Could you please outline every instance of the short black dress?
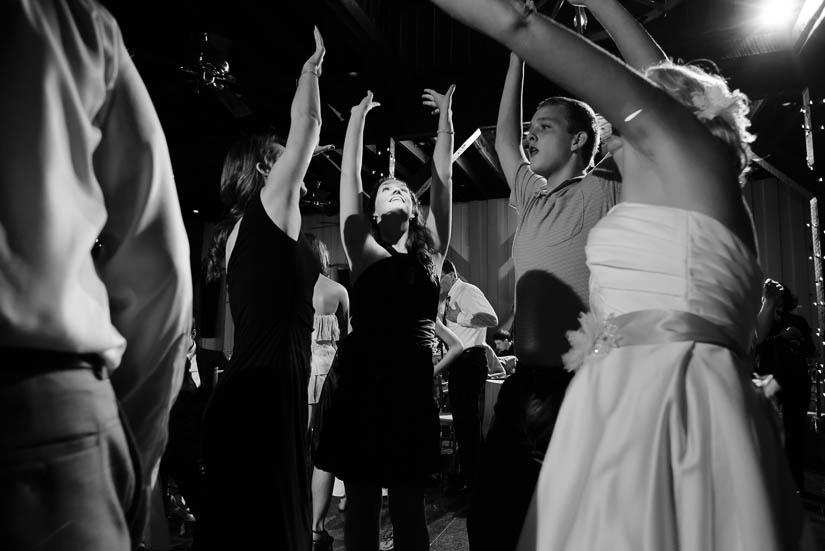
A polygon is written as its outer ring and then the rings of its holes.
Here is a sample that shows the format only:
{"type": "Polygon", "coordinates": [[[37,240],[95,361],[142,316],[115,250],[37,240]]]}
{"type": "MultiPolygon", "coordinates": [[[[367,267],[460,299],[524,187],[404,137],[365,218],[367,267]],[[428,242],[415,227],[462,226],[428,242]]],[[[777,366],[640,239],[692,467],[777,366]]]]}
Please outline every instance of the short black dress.
{"type": "Polygon", "coordinates": [[[320,263],[302,234],[294,241],[271,221],[258,197],[248,208],[240,225],[237,240],[228,265],[227,278],[230,306],[235,328],[235,342],[232,357],[216,387],[205,414],[204,461],[207,489],[207,504],[203,520],[198,518],[196,549],[244,549],[261,548],[302,550],[311,548],[311,520],[307,432],[308,416],[307,386],[310,374],[310,351],[314,309],[312,305],[313,288],[320,272],[320,263]]]}
{"type": "Polygon", "coordinates": [[[325,412],[316,465],[347,482],[385,486],[400,485],[423,485],[429,476],[438,470],[440,449],[438,412],[432,391],[433,364],[432,352],[439,286],[415,255],[398,253],[388,248],[391,256],[376,262],[364,271],[354,285],[351,303],[353,331],[340,344],[334,367],[337,385],[329,409],[325,412]]]}

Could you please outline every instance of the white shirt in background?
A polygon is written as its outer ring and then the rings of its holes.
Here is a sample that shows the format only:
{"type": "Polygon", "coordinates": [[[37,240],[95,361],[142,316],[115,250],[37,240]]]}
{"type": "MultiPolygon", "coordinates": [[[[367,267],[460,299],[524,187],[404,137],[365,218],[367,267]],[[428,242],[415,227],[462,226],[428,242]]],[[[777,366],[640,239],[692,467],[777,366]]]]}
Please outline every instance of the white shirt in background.
{"type": "MultiPolygon", "coordinates": [[[[487,327],[475,327],[470,324],[472,317],[480,313],[485,313],[492,316],[496,320],[490,325],[494,326],[498,324],[497,316],[492,306],[478,287],[464,281],[457,279],[447,294],[447,298],[452,309],[457,305],[460,310],[456,322],[447,320],[445,324],[449,329],[455,333],[460,340],[465,350],[477,346],[483,346],[486,341],[487,327]]],[[[446,300],[439,305],[439,318],[443,320],[444,316],[446,300]]]]}

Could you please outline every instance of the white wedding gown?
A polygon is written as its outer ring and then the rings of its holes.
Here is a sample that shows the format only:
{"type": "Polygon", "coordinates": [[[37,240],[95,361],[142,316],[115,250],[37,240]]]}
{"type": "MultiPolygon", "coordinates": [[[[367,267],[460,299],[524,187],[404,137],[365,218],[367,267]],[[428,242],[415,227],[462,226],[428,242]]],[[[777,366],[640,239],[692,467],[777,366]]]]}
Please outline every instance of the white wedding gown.
{"type": "Polygon", "coordinates": [[[595,319],[602,321],[639,310],[696,314],[691,320],[713,322],[715,338],[689,340],[672,332],[660,339],[655,326],[636,331],[647,344],[628,343],[603,338],[596,353],[586,354],[566,394],[543,465],[530,514],[518,549],[550,551],[773,551],[798,548],[803,518],[769,412],[756,394],[751,383],[752,366],[747,354],[761,300],[762,274],[755,255],[723,224],[700,212],[636,203],[619,203],[590,231],[586,252],[590,269],[590,303],[595,319]]]}

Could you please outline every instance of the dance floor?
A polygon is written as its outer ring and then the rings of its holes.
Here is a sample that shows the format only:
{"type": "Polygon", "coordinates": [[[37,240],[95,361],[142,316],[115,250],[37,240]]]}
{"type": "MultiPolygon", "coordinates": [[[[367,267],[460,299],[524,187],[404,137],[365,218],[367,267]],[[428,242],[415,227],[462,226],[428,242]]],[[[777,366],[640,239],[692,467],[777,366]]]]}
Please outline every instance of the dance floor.
{"type": "MultiPolygon", "coordinates": [[[[444,496],[438,485],[434,485],[426,494],[426,512],[431,544],[430,549],[436,551],[469,551],[466,532],[466,515],[470,498],[467,494],[451,497],[444,496]]],[[[172,534],[172,551],[186,551],[190,549],[194,524],[189,522],[182,522],[180,518],[173,517],[169,519],[170,530],[172,534]]],[[[341,551],[345,549],[343,539],[344,513],[338,511],[339,498],[335,497],[332,502],[327,520],[327,531],[334,537],[333,551],[341,551]]],[[[392,531],[387,504],[387,499],[385,496],[381,514],[381,522],[382,550],[391,549],[390,545],[392,531]]],[[[151,551],[161,551],[153,546],[151,551]]]]}
{"type": "MultiPolygon", "coordinates": [[[[469,501],[469,495],[449,496],[443,495],[440,484],[435,483],[428,490],[426,496],[426,511],[432,551],[465,551],[469,549],[466,532],[466,517],[469,501]]],[[[809,515],[817,543],[817,549],[825,549],[825,434],[809,433],[806,479],[806,491],[802,493],[803,504],[809,515]]],[[[190,549],[194,526],[193,522],[183,522],[179,517],[172,515],[169,520],[173,551],[186,551],[190,549]]],[[[334,551],[344,551],[343,530],[344,513],[338,511],[339,498],[333,498],[327,521],[327,530],[335,539],[333,547],[334,551]]],[[[391,536],[391,525],[385,499],[381,520],[382,537],[391,536]]],[[[163,548],[152,546],[151,551],[166,551],[163,548]]],[[[389,549],[389,541],[384,538],[384,550],[389,549]]]]}

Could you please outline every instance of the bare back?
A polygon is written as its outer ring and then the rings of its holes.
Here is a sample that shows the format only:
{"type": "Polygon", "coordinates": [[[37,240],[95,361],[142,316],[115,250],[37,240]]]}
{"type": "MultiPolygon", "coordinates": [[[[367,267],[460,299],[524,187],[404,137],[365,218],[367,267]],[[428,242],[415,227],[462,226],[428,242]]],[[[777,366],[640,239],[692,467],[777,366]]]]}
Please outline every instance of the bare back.
{"type": "Polygon", "coordinates": [[[313,305],[316,315],[324,315],[335,314],[339,307],[342,301],[341,299],[342,295],[346,294],[346,289],[340,284],[334,281],[323,274],[319,276],[314,288],[313,299],[313,305]]]}

